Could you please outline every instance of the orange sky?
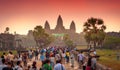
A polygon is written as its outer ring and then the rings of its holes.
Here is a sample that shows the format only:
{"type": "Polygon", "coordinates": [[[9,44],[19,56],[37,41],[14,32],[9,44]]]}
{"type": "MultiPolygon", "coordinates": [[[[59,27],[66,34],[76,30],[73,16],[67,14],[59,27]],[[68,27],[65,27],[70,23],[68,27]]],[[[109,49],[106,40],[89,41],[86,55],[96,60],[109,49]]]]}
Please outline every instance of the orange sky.
{"type": "Polygon", "coordinates": [[[28,30],[33,30],[36,25],[40,25],[44,26],[45,21],[48,20],[49,23],[52,29],[56,26],[57,18],[59,14],[62,16],[65,28],[69,28],[69,25],[73,19],[76,24],[76,28],[78,33],[80,33],[81,32],[83,28],[83,24],[88,18],[93,17],[100,18],[104,20],[105,24],[106,26],[107,24],[107,30],[105,31],[120,31],[120,27],[119,23],[120,17],[120,1],[118,0],[0,0],[0,32],[4,32],[6,26],[10,27],[10,32],[13,33],[15,31],[20,34],[27,34],[28,30]]]}

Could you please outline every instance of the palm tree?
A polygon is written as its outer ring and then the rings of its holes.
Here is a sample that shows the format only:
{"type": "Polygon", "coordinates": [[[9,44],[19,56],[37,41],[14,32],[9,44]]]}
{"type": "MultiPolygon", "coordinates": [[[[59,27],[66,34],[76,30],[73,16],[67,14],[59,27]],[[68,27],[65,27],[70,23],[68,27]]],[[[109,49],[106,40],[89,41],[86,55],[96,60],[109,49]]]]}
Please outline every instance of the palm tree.
{"type": "MultiPolygon", "coordinates": [[[[102,44],[102,43],[104,40],[105,36],[105,32],[106,26],[104,25],[104,21],[101,19],[95,18],[91,17],[93,18],[90,18],[86,21],[88,22],[85,22],[83,26],[84,26],[84,28],[83,32],[85,32],[85,36],[84,36],[86,40],[86,41],[88,44],[92,43],[95,49],[98,44],[102,44]]],[[[88,46],[89,48],[89,45],[88,46]]]]}
{"type": "Polygon", "coordinates": [[[46,46],[51,43],[53,39],[51,38],[53,37],[48,34],[44,32],[46,31],[41,27],[43,26],[37,26],[34,28],[33,35],[35,40],[37,44],[37,46],[41,47],[46,46]]]}
{"type": "Polygon", "coordinates": [[[9,27],[6,27],[6,29],[4,33],[9,33],[9,27]]]}

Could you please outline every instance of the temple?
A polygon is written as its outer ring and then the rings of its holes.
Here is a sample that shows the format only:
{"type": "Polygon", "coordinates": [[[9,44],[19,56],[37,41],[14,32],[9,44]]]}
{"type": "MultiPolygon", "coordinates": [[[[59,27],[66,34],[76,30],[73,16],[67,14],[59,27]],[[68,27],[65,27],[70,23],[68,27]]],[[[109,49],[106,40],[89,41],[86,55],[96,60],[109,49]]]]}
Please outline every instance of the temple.
{"type": "Polygon", "coordinates": [[[58,19],[57,20],[57,24],[55,28],[56,29],[50,29],[50,26],[48,21],[45,22],[45,26],[44,27],[45,31],[49,34],[67,34],[76,33],[76,29],[74,21],[71,22],[70,29],[65,29],[65,27],[63,25],[63,21],[61,16],[59,15],[58,19]]]}
{"type": "Polygon", "coordinates": [[[70,39],[72,40],[75,45],[86,45],[86,41],[85,41],[83,33],[76,33],[76,28],[75,23],[73,20],[70,24],[70,25],[69,29],[65,29],[64,25],[63,24],[63,20],[61,16],[62,15],[59,15],[57,21],[57,23],[55,24],[57,24],[55,28],[53,29],[50,28],[50,25],[48,21],[45,22],[44,28],[46,33],[53,35],[57,38],[56,39],[51,45],[53,46],[54,45],[60,46],[64,46],[64,44],[62,40],[61,40],[65,34],[69,35],[70,39]]]}

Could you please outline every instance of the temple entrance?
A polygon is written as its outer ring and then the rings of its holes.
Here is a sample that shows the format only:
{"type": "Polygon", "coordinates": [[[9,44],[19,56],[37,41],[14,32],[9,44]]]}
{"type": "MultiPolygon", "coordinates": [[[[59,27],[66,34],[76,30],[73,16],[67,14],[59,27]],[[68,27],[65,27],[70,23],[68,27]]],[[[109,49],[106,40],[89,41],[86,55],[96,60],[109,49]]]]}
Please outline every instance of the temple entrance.
{"type": "Polygon", "coordinates": [[[65,46],[65,44],[63,40],[63,38],[65,34],[64,33],[56,34],[58,33],[54,34],[56,33],[52,34],[55,38],[54,42],[51,43],[50,46],[55,46],[60,47],[65,46]]]}
{"type": "Polygon", "coordinates": [[[63,38],[65,34],[64,33],[58,34],[54,34],[56,33],[52,34],[55,38],[59,38],[59,39],[63,40],[63,38]]]}

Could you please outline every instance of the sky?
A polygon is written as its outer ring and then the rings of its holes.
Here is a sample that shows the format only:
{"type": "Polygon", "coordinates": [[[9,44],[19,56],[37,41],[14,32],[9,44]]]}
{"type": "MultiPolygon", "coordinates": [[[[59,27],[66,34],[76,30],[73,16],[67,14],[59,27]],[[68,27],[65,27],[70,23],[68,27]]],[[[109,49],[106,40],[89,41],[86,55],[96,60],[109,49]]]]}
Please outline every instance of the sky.
{"type": "Polygon", "coordinates": [[[74,21],[76,25],[76,32],[79,33],[83,31],[83,25],[87,20],[89,18],[93,17],[103,19],[104,23],[107,27],[106,32],[113,31],[119,32],[120,30],[120,21],[119,23],[120,17],[120,1],[118,0],[0,0],[0,33],[2,33],[4,32],[6,27],[9,27],[10,29],[10,33],[14,33],[16,30],[16,33],[21,34],[27,34],[28,32],[28,30],[33,30],[35,26],[40,25],[44,27],[44,24],[46,20],[49,22],[51,29],[54,29],[57,23],[57,19],[60,14],[63,20],[63,25],[64,25],[66,29],[68,29],[72,20],[74,20],[74,21]]]}

